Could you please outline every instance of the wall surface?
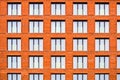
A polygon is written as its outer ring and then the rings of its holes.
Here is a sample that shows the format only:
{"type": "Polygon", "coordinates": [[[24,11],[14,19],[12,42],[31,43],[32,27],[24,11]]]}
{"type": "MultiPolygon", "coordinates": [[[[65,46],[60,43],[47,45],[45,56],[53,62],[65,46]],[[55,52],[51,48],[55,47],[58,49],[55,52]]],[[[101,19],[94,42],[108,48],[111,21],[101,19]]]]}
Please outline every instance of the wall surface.
{"type": "Polygon", "coordinates": [[[120,38],[120,34],[117,34],[117,20],[120,20],[120,16],[117,16],[116,13],[117,2],[120,2],[120,0],[0,0],[0,80],[7,80],[7,73],[21,73],[22,76],[22,80],[29,80],[29,73],[43,73],[44,77],[44,80],[50,80],[51,76],[50,78],[51,73],[65,73],[66,77],[66,80],[72,80],[73,74],[74,73],[87,73],[88,75],[88,80],[94,80],[95,78],[95,73],[108,73],[110,77],[110,80],[116,80],[116,74],[120,72],[120,70],[116,68],[116,64],[117,56],[120,55],[120,52],[118,52],[116,47],[117,45],[117,38],[120,38]],[[64,69],[51,69],[50,58],[54,55],[64,55],[66,58],[66,68],[64,69]],[[86,16],[73,16],[73,2],[87,2],[88,6],[88,15],[86,16]],[[87,20],[88,22],[88,33],[86,34],[74,34],[73,31],[73,20],[87,20]],[[44,6],[44,15],[42,16],[30,16],[29,13],[29,2],[43,2],[44,6]],[[64,16],[52,16],[51,13],[51,2],[65,2],[66,6],[66,15],[64,16]],[[95,16],[95,2],[109,2],[110,10],[110,15],[108,16],[95,16]],[[21,2],[22,6],[22,15],[20,16],[8,16],[7,13],[7,3],[9,2],[21,2]],[[87,52],[77,51],[79,52],[75,52],[74,53],[72,43],[73,45],[73,38],[87,38],[88,40],[88,50],[87,52]],[[44,68],[42,69],[29,69],[29,56],[32,55],[42,55],[44,58],[44,68]],[[109,20],[110,22],[110,33],[104,34],[99,34],[95,33],[95,20],[109,20]],[[86,69],[73,69],[73,56],[76,55],[81,55],[88,56],[88,68],[86,69]],[[19,34],[8,34],[7,31],[7,20],[21,20],[22,24],[22,32],[19,34]],[[29,20],[43,20],[44,24],[44,33],[36,34],[30,34],[29,31],[29,20]],[[8,69],[7,66],[7,56],[9,55],[20,55],[22,59],[22,68],[20,69],[8,69]],[[95,56],[97,56],[98,55],[106,55],[110,57],[110,65],[109,69],[95,69],[95,56]],[[51,33],[51,20],[65,20],[66,24],[66,33],[58,34],[51,33]],[[66,40],[66,51],[61,51],[63,52],[58,51],[54,52],[51,51],[51,38],[65,38],[66,40]],[[96,52],[95,49],[95,38],[109,38],[110,44],[110,51],[106,51],[96,52]],[[44,50],[42,51],[29,51],[29,38],[43,38],[44,42],[44,50]],[[7,38],[21,38],[22,43],[21,44],[21,51],[8,51],[7,48],[7,38]]]}

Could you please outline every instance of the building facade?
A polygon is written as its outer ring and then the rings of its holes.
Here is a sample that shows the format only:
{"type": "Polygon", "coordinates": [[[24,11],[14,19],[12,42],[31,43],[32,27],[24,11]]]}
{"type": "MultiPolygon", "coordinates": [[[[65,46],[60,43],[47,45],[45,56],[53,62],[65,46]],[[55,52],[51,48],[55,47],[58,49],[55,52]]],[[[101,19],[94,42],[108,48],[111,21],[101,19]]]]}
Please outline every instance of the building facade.
{"type": "Polygon", "coordinates": [[[0,0],[0,80],[120,80],[120,0],[0,0]]]}

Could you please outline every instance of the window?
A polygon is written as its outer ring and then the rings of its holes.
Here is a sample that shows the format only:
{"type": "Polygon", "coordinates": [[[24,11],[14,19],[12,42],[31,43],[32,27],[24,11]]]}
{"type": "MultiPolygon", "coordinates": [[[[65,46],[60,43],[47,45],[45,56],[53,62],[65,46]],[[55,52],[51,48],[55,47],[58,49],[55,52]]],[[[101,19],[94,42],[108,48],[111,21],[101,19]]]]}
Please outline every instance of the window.
{"type": "Polygon", "coordinates": [[[51,76],[51,80],[65,80],[65,74],[52,74],[51,76]]]}
{"type": "Polygon", "coordinates": [[[87,15],[87,3],[74,3],[73,6],[73,15],[87,15]]]}
{"type": "Polygon", "coordinates": [[[51,50],[54,51],[65,51],[65,39],[51,39],[51,50]]]}
{"type": "Polygon", "coordinates": [[[51,57],[51,68],[54,68],[52,69],[57,68],[55,69],[60,68],[65,69],[65,57],[59,56],[61,57],[51,57]]]}
{"type": "Polygon", "coordinates": [[[87,51],[87,39],[73,39],[73,51],[87,51]]]}
{"type": "Polygon", "coordinates": [[[8,56],[8,68],[21,68],[21,57],[19,56],[8,56]]]}
{"type": "Polygon", "coordinates": [[[96,74],[95,76],[95,80],[109,80],[109,74],[96,74]]]}
{"type": "Polygon", "coordinates": [[[120,3],[118,3],[117,6],[117,15],[120,15],[120,3]]]}
{"type": "Polygon", "coordinates": [[[109,33],[109,21],[96,21],[95,24],[95,32],[98,33],[109,33]]]}
{"type": "Polygon", "coordinates": [[[87,33],[87,21],[73,21],[73,33],[87,33]]]}
{"type": "Polygon", "coordinates": [[[9,74],[8,75],[8,79],[6,80],[21,80],[21,74],[15,73],[11,73],[9,74]]]}
{"type": "Polygon", "coordinates": [[[43,57],[39,56],[30,56],[29,59],[29,68],[43,68],[43,57]]]}
{"type": "Polygon", "coordinates": [[[32,15],[43,15],[43,3],[30,3],[29,6],[29,14],[32,15]]]}
{"type": "Polygon", "coordinates": [[[65,21],[52,21],[51,24],[51,33],[65,33],[65,21]]]}
{"type": "Polygon", "coordinates": [[[29,24],[29,32],[32,33],[43,33],[43,21],[30,21],[29,24]]]}
{"type": "Polygon", "coordinates": [[[109,39],[96,39],[95,42],[95,51],[109,51],[109,39]]]}
{"type": "Polygon", "coordinates": [[[52,3],[51,6],[51,14],[54,15],[65,15],[65,3],[52,3]]]}
{"type": "Polygon", "coordinates": [[[117,33],[120,33],[120,21],[117,21],[117,33]]]}
{"type": "Polygon", "coordinates": [[[120,74],[117,74],[117,80],[120,80],[120,74]]]}
{"type": "Polygon", "coordinates": [[[118,38],[117,41],[117,51],[120,51],[120,38],[118,38]]]}
{"type": "Polygon", "coordinates": [[[118,56],[117,59],[117,68],[120,68],[120,56],[118,56]]]}
{"type": "Polygon", "coordinates": [[[8,15],[21,15],[21,4],[19,3],[8,3],[8,15]]]}
{"type": "Polygon", "coordinates": [[[21,33],[21,21],[8,21],[8,33],[21,33]]]}
{"type": "Polygon", "coordinates": [[[34,74],[30,74],[29,76],[29,80],[43,80],[43,74],[35,73],[34,74]]]}
{"type": "Polygon", "coordinates": [[[87,57],[83,56],[74,56],[73,59],[73,68],[76,69],[83,68],[83,69],[87,68],[87,57]]]}
{"type": "Polygon", "coordinates": [[[107,3],[96,3],[95,6],[95,15],[109,15],[109,4],[107,3]]]}
{"type": "Polygon", "coordinates": [[[74,74],[73,76],[73,80],[87,80],[87,74],[74,74]]]}
{"type": "Polygon", "coordinates": [[[43,39],[29,39],[30,44],[29,42],[30,46],[30,48],[29,46],[31,52],[32,51],[43,51],[43,39]]]}
{"type": "Polygon", "coordinates": [[[8,51],[21,51],[21,39],[8,39],[8,51]]]}
{"type": "Polygon", "coordinates": [[[95,57],[95,68],[109,68],[109,57],[101,56],[97,57],[95,57]]]}

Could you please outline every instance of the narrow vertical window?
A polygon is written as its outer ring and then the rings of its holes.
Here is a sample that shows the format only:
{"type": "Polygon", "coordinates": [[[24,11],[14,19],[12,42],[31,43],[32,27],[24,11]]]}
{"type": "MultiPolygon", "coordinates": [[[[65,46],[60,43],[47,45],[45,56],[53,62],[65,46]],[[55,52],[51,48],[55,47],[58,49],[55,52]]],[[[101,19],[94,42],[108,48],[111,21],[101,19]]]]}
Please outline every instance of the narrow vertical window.
{"type": "Polygon", "coordinates": [[[30,51],[43,51],[43,39],[29,39],[29,47],[30,51]]]}
{"type": "Polygon", "coordinates": [[[21,4],[19,3],[8,3],[8,15],[21,15],[21,4]]]}
{"type": "Polygon", "coordinates": [[[51,15],[65,15],[65,3],[52,3],[51,6],[51,15]]]}
{"type": "Polygon", "coordinates": [[[73,15],[87,15],[87,3],[74,3],[73,6],[73,15]]]}
{"type": "Polygon", "coordinates": [[[21,39],[8,39],[8,51],[21,51],[21,39]]]}
{"type": "Polygon", "coordinates": [[[29,68],[43,68],[43,57],[41,56],[30,56],[29,59],[29,68]]]}
{"type": "Polygon", "coordinates": [[[60,69],[65,69],[65,57],[59,56],[61,57],[57,56],[59,57],[56,56],[55,57],[51,57],[51,68],[55,69],[55,68],[57,69],[62,68],[60,69]]]}
{"type": "Polygon", "coordinates": [[[43,3],[30,3],[29,6],[29,14],[32,15],[43,15],[43,3]]]}
{"type": "Polygon", "coordinates": [[[29,32],[32,33],[43,33],[43,21],[30,21],[29,24],[29,32]]]}
{"type": "Polygon", "coordinates": [[[73,39],[73,51],[87,51],[87,39],[81,39],[83,38],[79,39],[73,39]]]}

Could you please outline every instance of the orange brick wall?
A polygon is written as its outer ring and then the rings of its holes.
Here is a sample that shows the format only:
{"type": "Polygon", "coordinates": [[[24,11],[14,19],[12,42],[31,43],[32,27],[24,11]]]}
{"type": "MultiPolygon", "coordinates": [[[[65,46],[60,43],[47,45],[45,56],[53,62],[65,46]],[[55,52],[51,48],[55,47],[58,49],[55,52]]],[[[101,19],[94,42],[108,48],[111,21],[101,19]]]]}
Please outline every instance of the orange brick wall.
{"type": "Polygon", "coordinates": [[[88,80],[94,80],[95,78],[95,73],[109,73],[110,79],[111,80],[116,80],[116,74],[120,72],[120,70],[116,69],[116,58],[120,53],[116,51],[116,44],[117,38],[120,38],[120,34],[116,34],[117,19],[118,20],[120,20],[120,16],[116,16],[116,7],[117,2],[120,2],[120,0],[0,0],[0,80],[7,80],[7,73],[21,73],[22,77],[22,80],[29,80],[29,73],[43,73],[44,77],[44,80],[50,80],[51,74],[52,73],[65,73],[66,77],[66,80],[72,80],[72,77],[73,73],[87,73],[88,75],[88,80]],[[73,24],[73,20],[88,20],[88,33],[86,34],[73,34],[73,30],[72,26],[73,24]],[[88,51],[86,52],[73,52],[72,47],[73,49],[72,43],[73,45],[73,38],[87,38],[88,40],[88,51]],[[51,69],[50,59],[52,55],[64,55],[66,58],[66,68],[64,69],[51,69]],[[60,34],[51,34],[51,28],[50,24],[51,20],[65,20],[66,24],[66,33],[60,34]],[[80,69],[74,70],[73,67],[73,56],[76,55],[84,55],[88,56],[88,68],[86,69],[80,69]],[[73,16],[73,2],[87,2],[88,6],[88,15],[86,16],[73,16]],[[29,64],[28,64],[30,55],[43,55],[44,59],[44,65],[43,69],[29,69],[29,64]],[[22,6],[22,15],[20,16],[8,16],[7,13],[7,2],[21,2],[22,6]],[[64,16],[52,16],[51,13],[51,2],[65,2],[66,6],[66,15],[64,16]],[[95,31],[95,20],[109,20],[110,22],[110,33],[106,34],[96,34],[95,31]],[[43,2],[44,8],[44,12],[43,16],[29,16],[29,2],[43,2]],[[108,16],[95,16],[95,2],[109,2],[110,10],[110,15],[108,16]],[[110,51],[108,52],[103,52],[105,51],[99,52],[95,52],[95,38],[109,38],[110,42],[110,51]],[[36,34],[29,34],[29,20],[43,20],[44,24],[44,33],[36,34]],[[7,20],[21,20],[22,24],[22,32],[19,34],[8,34],[7,31],[7,20]],[[61,38],[61,37],[66,39],[66,51],[60,52],[59,51],[53,52],[51,50],[51,38],[58,38],[56,37],[61,38]],[[7,66],[7,56],[9,55],[20,55],[22,59],[22,68],[20,69],[8,69],[7,66]],[[95,56],[98,55],[106,55],[110,57],[110,65],[109,69],[95,69],[95,56]],[[32,38],[30,37],[34,38],[38,37],[39,38],[43,38],[44,42],[44,50],[40,52],[35,51],[31,52],[29,50],[29,38],[32,38]],[[7,51],[7,38],[21,38],[22,43],[21,44],[22,48],[20,52],[14,51],[7,51]]]}

